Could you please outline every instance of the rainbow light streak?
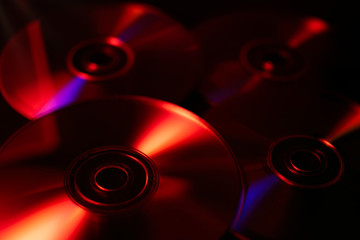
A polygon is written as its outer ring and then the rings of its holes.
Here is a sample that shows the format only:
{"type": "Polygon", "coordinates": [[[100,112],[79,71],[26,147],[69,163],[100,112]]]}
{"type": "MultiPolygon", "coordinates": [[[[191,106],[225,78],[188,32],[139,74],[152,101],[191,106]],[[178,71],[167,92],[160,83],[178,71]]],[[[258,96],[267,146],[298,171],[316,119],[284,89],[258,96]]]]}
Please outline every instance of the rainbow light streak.
{"type": "Polygon", "coordinates": [[[86,81],[80,77],[75,77],[68,83],[58,91],[58,93],[54,96],[40,109],[36,115],[36,117],[39,117],[48,113],[66,106],[74,102],[78,97],[85,84],[86,81]]]}
{"type": "Polygon", "coordinates": [[[133,4],[129,6],[124,10],[123,11],[121,15],[121,20],[119,20],[115,23],[114,24],[112,36],[117,35],[117,34],[122,32],[123,31],[131,25],[140,17],[145,13],[145,10],[143,6],[133,4]]]}
{"type": "Polygon", "coordinates": [[[265,196],[269,193],[279,180],[279,178],[275,175],[270,175],[266,177],[255,182],[250,185],[247,191],[243,207],[238,209],[236,216],[232,224],[232,228],[234,231],[238,231],[242,229],[242,223],[246,222],[248,218],[252,216],[252,212],[259,204],[265,196]]]}
{"type": "Polygon", "coordinates": [[[136,21],[131,22],[127,28],[123,30],[119,36],[118,37],[121,41],[129,43],[127,42],[129,42],[137,36],[138,34],[143,32],[147,27],[149,25],[154,21],[155,17],[156,16],[150,15],[142,15],[141,17],[136,19],[136,21]]]}
{"type": "Polygon", "coordinates": [[[86,215],[86,212],[81,208],[76,205],[69,199],[64,199],[55,201],[37,210],[31,214],[22,218],[11,225],[4,228],[0,229],[0,240],[60,240],[70,239],[73,235],[86,215]]]}
{"type": "Polygon", "coordinates": [[[289,46],[293,48],[295,48],[299,47],[306,42],[312,38],[325,32],[329,30],[330,28],[326,22],[318,18],[312,17],[308,17],[310,18],[307,18],[303,21],[299,31],[289,40],[289,46]]]}

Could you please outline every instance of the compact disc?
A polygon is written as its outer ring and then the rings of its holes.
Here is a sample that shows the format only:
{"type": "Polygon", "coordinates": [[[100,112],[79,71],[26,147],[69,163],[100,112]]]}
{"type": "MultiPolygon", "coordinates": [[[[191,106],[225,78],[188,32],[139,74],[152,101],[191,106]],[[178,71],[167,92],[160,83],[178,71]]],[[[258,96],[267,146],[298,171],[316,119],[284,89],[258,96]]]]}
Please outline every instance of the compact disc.
{"type": "Polygon", "coordinates": [[[200,56],[196,42],[189,32],[180,24],[158,9],[147,5],[135,3],[121,4],[75,8],[50,13],[31,22],[21,30],[8,42],[1,56],[0,74],[0,81],[2,93],[11,106],[17,111],[30,119],[47,113],[74,102],[105,96],[109,96],[121,94],[131,94],[148,96],[178,103],[185,99],[197,82],[200,62],[200,56]]]}
{"type": "Polygon", "coordinates": [[[360,130],[360,106],[332,93],[286,88],[272,89],[266,86],[255,88],[257,94],[243,94],[227,100],[207,113],[205,117],[226,139],[234,151],[244,172],[246,187],[244,206],[239,218],[232,226],[232,231],[241,239],[319,239],[342,238],[356,234],[358,230],[360,210],[359,154],[360,130]]]}
{"type": "Polygon", "coordinates": [[[242,176],[232,153],[218,134],[204,121],[194,114],[171,103],[144,97],[122,96],[113,99],[90,101],[61,109],[31,122],[12,136],[0,151],[0,187],[2,196],[0,202],[0,239],[9,239],[146,239],[219,239],[229,226],[242,202],[242,176]]]}
{"type": "Polygon", "coordinates": [[[286,13],[277,11],[243,10],[243,11],[213,18],[200,24],[194,31],[204,52],[205,66],[204,81],[200,90],[210,103],[216,104],[231,96],[252,90],[260,81],[269,80],[277,82],[312,86],[323,83],[326,70],[330,65],[334,44],[331,27],[325,20],[312,16],[301,16],[297,14],[286,13]]]}

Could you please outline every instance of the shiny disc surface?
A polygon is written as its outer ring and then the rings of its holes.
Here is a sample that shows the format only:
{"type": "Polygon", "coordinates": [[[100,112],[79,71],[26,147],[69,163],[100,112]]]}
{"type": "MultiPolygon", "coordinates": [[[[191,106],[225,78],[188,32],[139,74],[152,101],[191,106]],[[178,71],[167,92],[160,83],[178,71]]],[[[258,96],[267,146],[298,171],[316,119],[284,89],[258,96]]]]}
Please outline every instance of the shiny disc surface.
{"type": "Polygon", "coordinates": [[[143,97],[124,96],[118,98],[87,102],[62,109],[33,121],[13,135],[0,151],[0,187],[1,191],[0,210],[0,239],[7,239],[145,239],[219,239],[229,226],[242,202],[242,176],[231,152],[219,136],[207,123],[188,111],[170,103],[143,97]]]}
{"type": "Polygon", "coordinates": [[[360,121],[360,106],[339,96],[323,92],[285,87],[272,88],[268,85],[261,84],[253,92],[234,97],[208,112],[205,117],[226,139],[234,151],[244,172],[246,190],[244,206],[239,220],[232,225],[233,232],[241,239],[307,239],[342,238],[356,234],[359,223],[360,203],[359,161],[360,121]]]}
{"type": "Polygon", "coordinates": [[[277,11],[244,10],[239,12],[213,18],[199,25],[194,31],[204,52],[205,66],[205,78],[201,88],[202,94],[213,104],[217,104],[231,96],[252,90],[259,82],[266,81],[280,82],[284,84],[297,84],[311,86],[322,84],[326,69],[331,65],[331,60],[334,43],[332,29],[326,21],[317,17],[294,14],[277,11]]]}
{"type": "Polygon", "coordinates": [[[56,12],[51,12],[31,22],[14,36],[6,46],[1,56],[0,79],[2,93],[11,106],[23,115],[29,118],[34,118],[75,102],[105,96],[124,94],[144,95],[178,103],[185,99],[197,82],[200,60],[198,46],[194,39],[184,27],[158,9],[144,4],[127,3],[79,8],[72,8],[56,12]]]}

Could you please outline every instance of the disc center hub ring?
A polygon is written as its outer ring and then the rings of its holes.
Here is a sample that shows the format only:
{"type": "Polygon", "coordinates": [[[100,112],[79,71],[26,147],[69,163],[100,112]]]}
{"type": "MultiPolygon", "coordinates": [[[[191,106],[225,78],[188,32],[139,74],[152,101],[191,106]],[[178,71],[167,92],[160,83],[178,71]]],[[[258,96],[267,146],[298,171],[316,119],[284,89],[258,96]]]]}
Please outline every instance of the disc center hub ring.
{"type": "Polygon", "coordinates": [[[321,173],[321,172],[326,170],[326,166],[327,160],[325,156],[320,152],[306,149],[301,149],[303,150],[298,150],[290,154],[289,158],[288,167],[289,170],[294,172],[294,173],[306,175],[315,175],[321,173]]]}
{"type": "Polygon", "coordinates": [[[249,71],[253,73],[260,74],[265,78],[277,81],[285,81],[294,80],[302,74],[306,67],[306,63],[303,58],[296,50],[289,47],[284,44],[276,42],[269,40],[265,41],[254,41],[250,42],[243,47],[240,52],[240,59],[242,63],[247,69],[249,71]]]}
{"type": "Polygon", "coordinates": [[[103,191],[117,191],[124,187],[129,183],[130,175],[127,170],[120,166],[115,165],[111,165],[109,166],[105,166],[98,170],[95,174],[93,179],[97,188],[103,191]]]}
{"type": "Polygon", "coordinates": [[[67,59],[67,65],[70,71],[75,75],[89,81],[100,81],[114,78],[126,73],[127,73],[134,63],[134,53],[130,47],[119,39],[114,37],[107,37],[109,38],[93,39],[82,42],[74,47],[69,53],[67,59]]]}
{"type": "Polygon", "coordinates": [[[125,211],[130,209],[137,204],[150,197],[157,187],[158,183],[158,175],[155,167],[151,160],[144,154],[134,149],[119,147],[107,147],[91,150],[86,152],[77,157],[66,174],[65,185],[67,193],[71,199],[81,206],[91,211],[103,213],[113,213],[119,211],[125,211]]]}
{"type": "Polygon", "coordinates": [[[273,144],[269,151],[267,159],[270,169],[281,179],[288,184],[300,187],[315,188],[325,187],[333,184],[339,180],[343,171],[343,161],[335,148],[328,141],[311,137],[309,136],[297,135],[284,138],[273,144]]]}

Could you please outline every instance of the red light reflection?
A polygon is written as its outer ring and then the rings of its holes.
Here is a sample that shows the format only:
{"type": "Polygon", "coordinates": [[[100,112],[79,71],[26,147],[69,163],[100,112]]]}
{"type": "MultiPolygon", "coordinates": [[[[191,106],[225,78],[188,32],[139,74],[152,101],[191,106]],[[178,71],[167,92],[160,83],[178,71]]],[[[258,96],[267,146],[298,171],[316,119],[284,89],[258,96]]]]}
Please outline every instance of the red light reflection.
{"type": "Polygon", "coordinates": [[[85,211],[67,198],[63,198],[45,205],[28,215],[22,218],[9,226],[1,227],[0,232],[0,239],[5,240],[37,240],[41,239],[52,240],[58,240],[71,239],[76,230],[86,215],[85,211]]]}
{"type": "Polygon", "coordinates": [[[271,61],[265,61],[263,64],[263,69],[266,71],[272,71],[274,68],[274,63],[271,61]]]}
{"type": "Polygon", "coordinates": [[[250,77],[248,81],[238,92],[240,94],[251,91],[253,89],[263,80],[263,75],[268,75],[268,72],[266,71],[262,74],[254,74],[250,77]]]}
{"type": "MultiPolygon", "coordinates": [[[[35,79],[39,80],[38,81],[36,87],[30,91],[26,91],[26,93],[30,94],[32,99],[37,99],[32,107],[34,107],[34,110],[37,114],[36,110],[40,108],[44,105],[51,99],[55,92],[55,89],[51,82],[52,77],[49,68],[47,55],[43,39],[41,27],[39,21],[34,21],[28,25],[27,28],[29,39],[31,53],[34,66],[35,79]]],[[[31,119],[37,115],[35,114],[31,114],[31,119]]]]}
{"type": "Polygon", "coordinates": [[[168,201],[170,199],[176,199],[180,196],[184,196],[184,195],[188,194],[189,191],[191,186],[189,182],[183,179],[170,177],[166,176],[162,176],[160,180],[159,188],[158,188],[155,196],[153,197],[160,200],[164,200],[168,201]]]}
{"type": "Polygon", "coordinates": [[[172,104],[164,102],[162,107],[169,110],[171,112],[157,121],[154,122],[153,126],[147,127],[148,131],[143,134],[139,139],[139,141],[135,144],[135,148],[145,153],[150,157],[155,155],[190,138],[195,135],[199,129],[199,126],[196,124],[202,124],[199,119],[196,118],[196,116],[184,109],[178,107],[172,104]],[[190,124],[188,121],[184,121],[181,116],[192,119],[194,121],[190,124]],[[176,112],[178,114],[173,114],[172,112],[176,112]]]}
{"type": "Polygon", "coordinates": [[[346,134],[355,129],[360,127],[360,106],[356,106],[355,108],[354,106],[354,111],[351,113],[341,121],[340,122],[333,130],[326,139],[331,142],[332,141],[346,134]]]}
{"type": "Polygon", "coordinates": [[[299,30],[289,41],[289,46],[295,48],[299,47],[306,42],[312,38],[325,32],[329,30],[330,28],[328,24],[324,21],[318,18],[313,17],[309,17],[303,20],[301,27],[300,25],[299,30]]]}
{"type": "MultiPolygon", "coordinates": [[[[117,21],[116,23],[116,27],[114,27],[114,30],[113,35],[115,35],[119,33],[125,32],[127,31],[129,27],[133,26],[135,22],[139,20],[140,16],[141,18],[145,12],[144,6],[138,5],[133,4],[128,7],[121,13],[123,14],[122,21],[117,21]]],[[[121,37],[120,35],[120,39],[125,40],[121,37]]]]}
{"type": "Polygon", "coordinates": [[[43,114],[68,104],[76,98],[84,85],[83,80],[78,78],[68,81],[69,77],[67,73],[59,72],[52,73],[49,65],[47,51],[45,44],[40,21],[36,20],[29,23],[26,28],[26,31],[19,32],[20,35],[14,38],[9,42],[8,46],[4,51],[4,55],[8,56],[9,64],[4,61],[1,71],[2,77],[9,76],[9,79],[17,79],[17,85],[12,81],[2,81],[1,91],[6,100],[23,115],[30,119],[36,118],[43,114]],[[22,71],[15,71],[13,66],[21,66],[22,71]],[[12,101],[13,97],[17,101],[12,101]],[[14,54],[8,54],[9,51],[14,54]]]}
{"type": "Polygon", "coordinates": [[[157,203],[163,205],[157,209],[162,209],[166,205],[170,203],[176,203],[180,198],[182,202],[180,205],[187,206],[186,208],[180,208],[185,214],[189,213],[189,216],[194,216],[194,212],[196,216],[201,217],[201,221],[209,226],[220,226],[224,224],[224,223],[220,221],[218,217],[206,208],[203,203],[195,198],[192,198],[189,194],[192,190],[192,183],[185,180],[185,179],[164,176],[161,177],[159,187],[153,199],[159,202],[157,203]]]}

